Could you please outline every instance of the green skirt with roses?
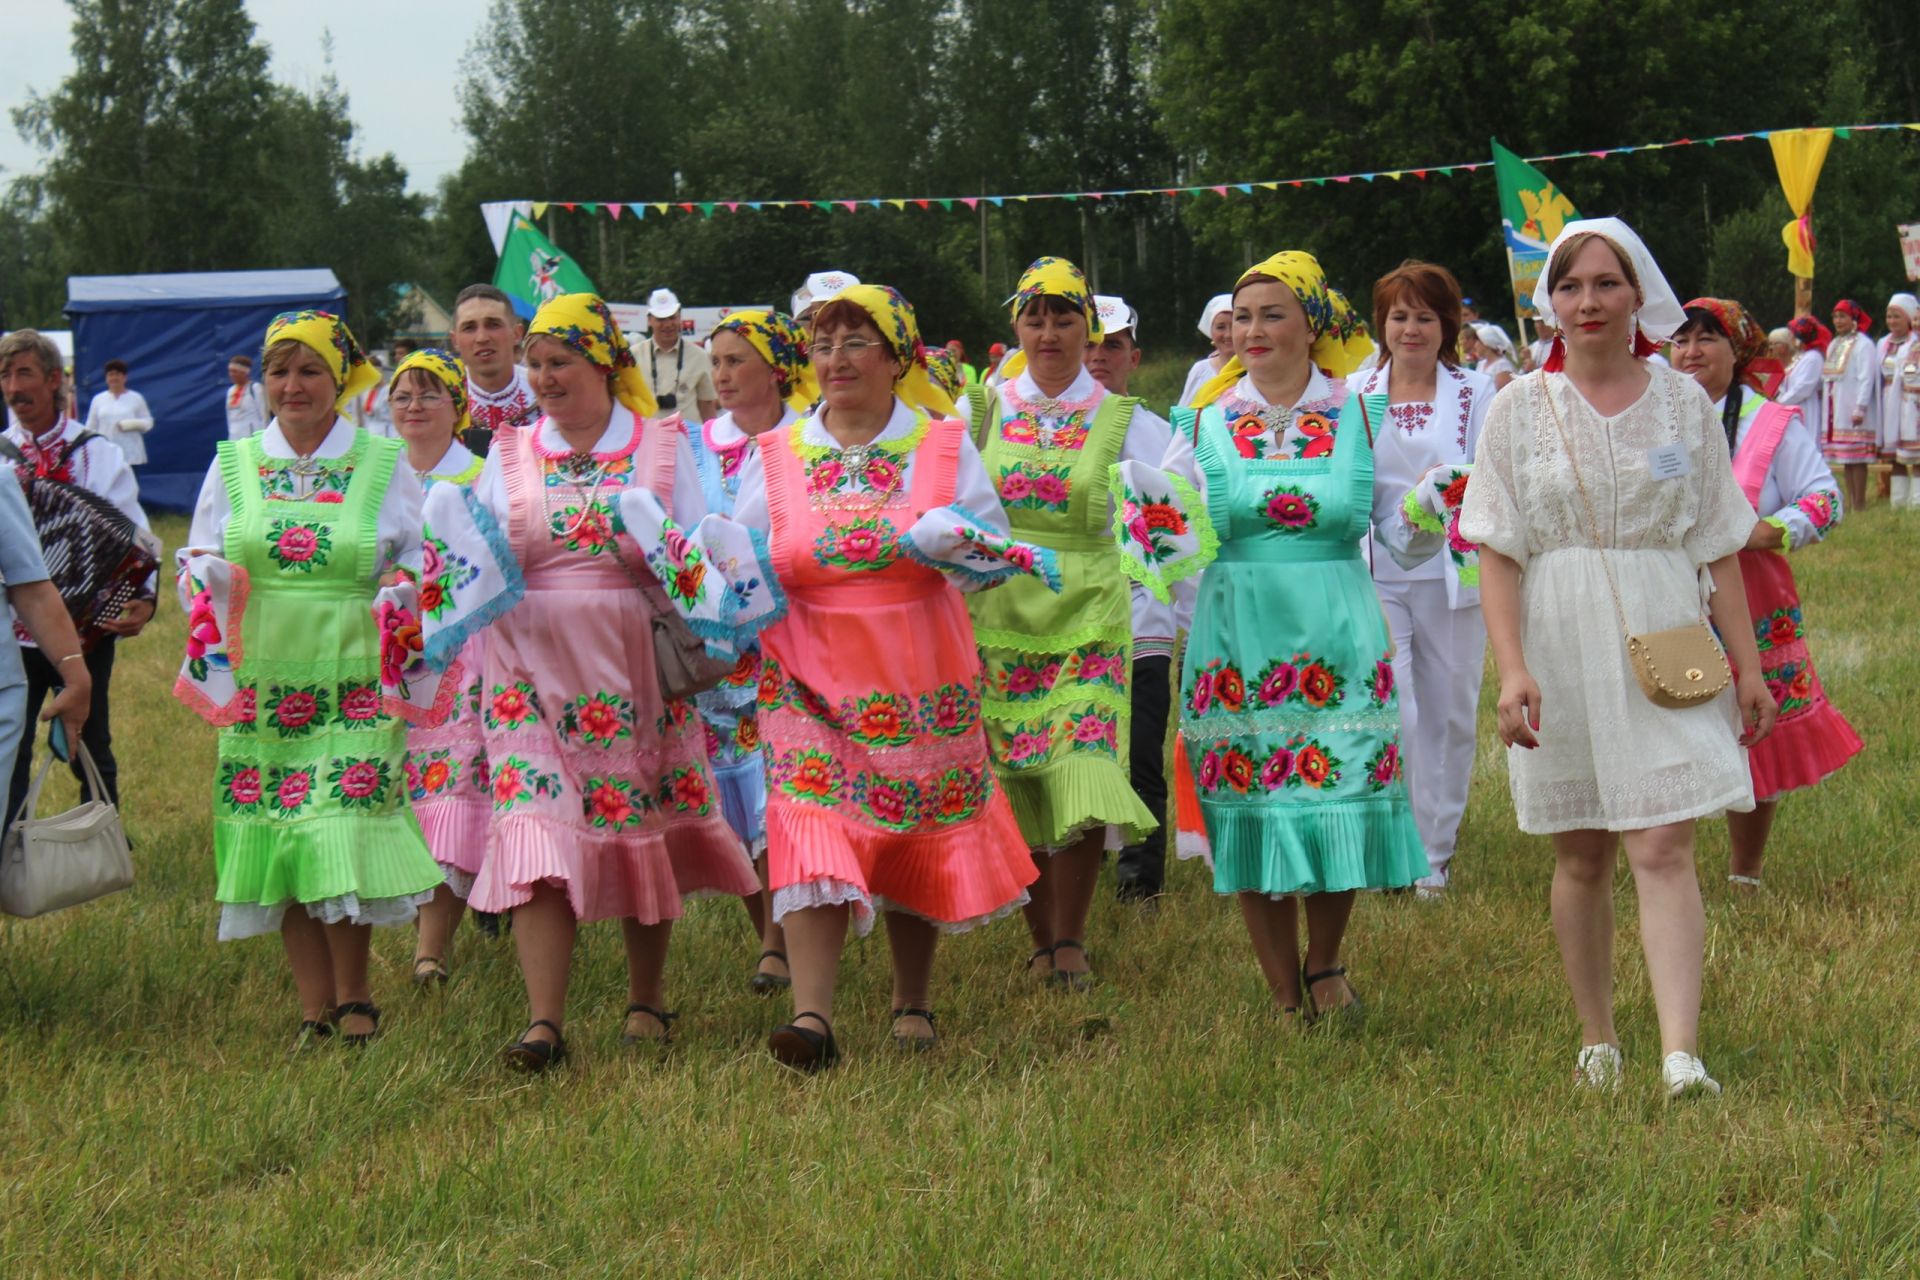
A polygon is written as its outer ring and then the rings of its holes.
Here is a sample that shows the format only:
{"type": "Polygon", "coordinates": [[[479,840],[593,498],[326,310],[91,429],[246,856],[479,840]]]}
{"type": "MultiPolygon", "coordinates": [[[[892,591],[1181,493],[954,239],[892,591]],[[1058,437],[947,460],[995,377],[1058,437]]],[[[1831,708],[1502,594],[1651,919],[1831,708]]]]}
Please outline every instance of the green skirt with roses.
{"type": "Polygon", "coordinates": [[[404,924],[443,879],[407,801],[404,776],[405,724],[387,712],[380,685],[378,627],[371,609],[376,589],[377,517],[399,444],[362,435],[347,456],[329,462],[342,474],[343,493],[323,490],[319,502],[271,498],[273,461],[261,455],[257,437],[219,445],[219,462],[233,511],[226,530],[225,557],[249,574],[236,678],[240,691],[239,720],[221,731],[213,801],[217,900],[223,904],[222,939],[275,931],[285,910],[296,903],[327,923],[404,924]]]}

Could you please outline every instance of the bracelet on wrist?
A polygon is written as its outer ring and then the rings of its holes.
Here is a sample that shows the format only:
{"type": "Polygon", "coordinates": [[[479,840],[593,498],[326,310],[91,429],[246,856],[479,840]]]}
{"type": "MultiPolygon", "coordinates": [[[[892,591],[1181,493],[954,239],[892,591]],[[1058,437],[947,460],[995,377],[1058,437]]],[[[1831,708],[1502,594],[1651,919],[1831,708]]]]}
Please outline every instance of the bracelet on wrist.
{"type": "Polygon", "coordinates": [[[84,658],[84,653],[77,652],[57,659],[55,665],[62,665],[71,661],[80,660],[84,658]]]}

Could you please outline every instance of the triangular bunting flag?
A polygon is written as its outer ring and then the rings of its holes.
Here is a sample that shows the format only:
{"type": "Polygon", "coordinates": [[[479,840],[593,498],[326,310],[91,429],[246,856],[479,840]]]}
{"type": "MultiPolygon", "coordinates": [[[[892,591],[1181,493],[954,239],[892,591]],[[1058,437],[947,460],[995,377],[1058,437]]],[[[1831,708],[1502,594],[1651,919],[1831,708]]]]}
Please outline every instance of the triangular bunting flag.
{"type": "Polygon", "coordinates": [[[609,213],[611,220],[617,221],[625,205],[620,202],[607,202],[606,207],[609,213]]]}
{"type": "Polygon", "coordinates": [[[977,208],[979,201],[977,198],[961,198],[961,202],[971,211],[977,208]]]}
{"type": "Polygon", "coordinates": [[[716,207],[716,202],[699,202],[697,206],[704,218],[710,219],[712,216],[716,207]]]}
{"type": "Polygon", "coordinates": [[[547,202],[534,202],[532,206],[532,216],[536,221],[543,216],[549,206],[547,202]]]}
{"type": "Polygon", "coordinates": [[[1217,185],[1210,188],[1214,193],[1222,197],[1227,196],[1227,187],[1223,185],[1217,185]]]}
{"type": "Polygon", "coordinates": [[[663,215],[667,213],[670,207],[668,203],[662,203],[656,202],[652,206],[656,212],[663,215]]]}
{"type": "Polygon", "coordinates": [[[836,202],[849,212],[854,212],[857,207],[857,203],[852,200],[844,200],[836,202]]]}
{"type": "Polygon", "coordinates": [[[1252,189],[1251,183],[1235,184],[1237,189],[1244,194],[1250,194],[1252,189]]]}
{"type": "Polygon", "coordinates": [[[590,214],[597,213],[600,205],[596,202],[584,202],[581,207],[585,209],[590,214]]]}
{"type": "Polygon", "coordinates": [[[927,199],[915,199],[913,202],[920,210],[928,210],[931,202],[927,199]]]}
{"type": "Polygon", "coordinates": [[[936,200],[943,211],[950,211],[954,202],[950,199],[943,199],[936,200]]]}
{"type": "Polygon", "coordinates": [[[724,207],[731,213],[736,212],[740,206],[740,202],[730,201],[724,203],[724,207]]]}
{"type": "Polygon", "coordinates": [[[889,199],[884,202],[897,210],[905,211],[905,199],[889,199]]]}

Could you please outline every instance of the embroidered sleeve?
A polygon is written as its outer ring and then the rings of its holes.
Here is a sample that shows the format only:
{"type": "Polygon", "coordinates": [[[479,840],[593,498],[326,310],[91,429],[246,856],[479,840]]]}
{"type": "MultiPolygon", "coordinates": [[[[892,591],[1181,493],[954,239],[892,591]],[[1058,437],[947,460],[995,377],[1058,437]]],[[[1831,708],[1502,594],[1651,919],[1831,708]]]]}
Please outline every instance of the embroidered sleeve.
{"type": "Polygon", "coordinates": [[[1834,494],[1826,490],[1813,490],[1764,520],[1782,531],[1784,541],[1781,550],[1789,552],[1823,540],[1830,529],[1839,521],[1839,505],[1834,494]]]}
{"type": "Polygon", "coordinates": [[[380,676],[382,704],[387,713],[415,726],[434,727],[445,721],[465,682],[462,664],[456,659],[442,671],[430,666],[425,658],[420,608],[422,589],[409,580],[379,590],[371,607],[380,635],[380,676]]]}
{"type": "Polygon", "coordinates": [[[1430,470],[1415,487],[1406,494],[1400,509],[1401,521],[1382,520],[1375,528],[1397,563],[1409,569],[1431,557],[1444,544],[1462,586],[1477,587],[1479,579],[1478,545],[1462,536],[1460,524],[1473,469],[1471,464],[1441,465],[1430,470]]]}
{"type": "Polygon", "coordinates": [[[251,698],[242,698],[235,672],[244,657],[241,624],[247,601],[249,579],[245,569],[210,553],[193,554],[182,551],[179,556],[178,586],[187,618],[186,653],[174,687],[174,696],[209,723],[221,728],[252,719],[251,698]]]}
{"type": "Polygon", "coordinates": [[[785,615],[786,602],[775,581],[765,535],[717,512],[707,514],[690,531],[671,518],[651,490],[631,489],[620,498],[620,514],[628,532],[643,552],[647,567],[663,589],[668,602],[716,656],[734,656],[748,648],[756,634],[785,615]]]}
{"type": "Polygon", "coordinates": [[[1218,553],[1219,539],[1198,489],[1182,477],[1140,462],[1126,461],[1109,467],[1109,487],[1113,502],[1113,535],[1120,550],[1123,571],[1163,602],[1171,600],[1171,584],[1199,573],[1218,553]]]}
{"type": "Polygon", "coordinates": [[[984,516],[960,506],[952,505],[931,509],[915,523],[901,539],[902,549],[911,560],[940,572],[961,591],[969,593],[990,588],[1025,574],[1038,578],[1057,594],[1062,587],[1055,551],[1015,539],[997,530],[984,516]]]}
{"type": "Polygon", "coordinates": [[[452,485],[435,485],[425,499],[418,609],[422,632],[422,656],[428,665],[443,670],[450,666],[468,640],[517,605],[526,592],[521,570],[504,534],[486,507],[468,490],[452,485]]]}

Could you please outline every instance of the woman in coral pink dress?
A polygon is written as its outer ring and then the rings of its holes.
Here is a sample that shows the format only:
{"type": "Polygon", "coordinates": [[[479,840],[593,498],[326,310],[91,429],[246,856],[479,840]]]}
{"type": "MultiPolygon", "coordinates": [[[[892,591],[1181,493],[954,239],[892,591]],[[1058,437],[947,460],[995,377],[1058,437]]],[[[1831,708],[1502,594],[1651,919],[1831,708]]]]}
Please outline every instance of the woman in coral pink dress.
{"type": "Polygon", "coordinates": [[[578,923],[617,917],[625,937],[629,984],[624,1039],[630,1044],[667,1038],[663,969],[673,923],[689,895],[757,893],[759,884],[742,842],[726,823],[691,699],[662,698],[652,637],[652,617],[669,606],[615,512],[625,492],[644,487],[685,522],[704,515],[700,483],[680,419],[652,417],[656,404],[604,302],[591,294],[553,298],[537,313],[526,338],[527,371],[544,415],[531,429],[499,435],[470,497],[455,486],[436,486],[426,508],[429,531],[447,546],[438,594],[452,601],[441,620],[429,619],[427,650],[432,662],[456,652],[477,629],[488,626],[483,710],[493,809],[485,857],[468,902],[477,911],[512,912],[532,1023],[505,1055],[510,1065],[540,1071],[565,1056],[563,1025],[571,956],[578,923]]]}

